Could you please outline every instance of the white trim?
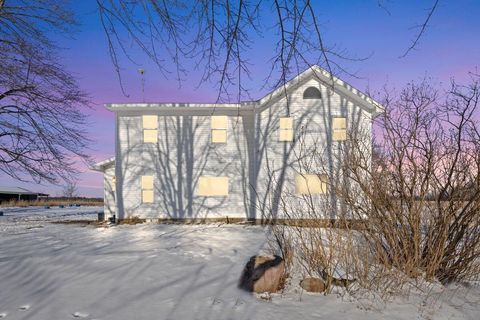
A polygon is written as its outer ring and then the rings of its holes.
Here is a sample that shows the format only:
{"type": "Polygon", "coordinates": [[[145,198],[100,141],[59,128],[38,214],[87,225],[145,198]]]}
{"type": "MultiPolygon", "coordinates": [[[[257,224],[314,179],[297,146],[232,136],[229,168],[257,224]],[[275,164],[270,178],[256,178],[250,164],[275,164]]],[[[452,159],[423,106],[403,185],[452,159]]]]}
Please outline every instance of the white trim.
{"type": "Polygon", "coordinates": [[[115,157],[111,157],[111,158],[106,159],[92,165],[90,168],[91,169],[95,171],[97,171],[104,172],[106,168],[110,167],[111,165],[115,163],[115,157]]]}
{"type": "Polygon", "coordinates": [[[258,107],[266,106],[273,100],[275,100],[284,95],[285,90],[290,91],[291,88],[308,79],[313,78],[333,88],[334,91],[342,93],[361,105],[367,108],[374,116],[380,113],[384,112],[385,108],[379,103],[364,93],[342,80],[336,77],[317,65],[314,65],[309,68],[285,84],[269,93],[259,100],[255,101],[249,101],[238,103],[221,103],[217,104],[213,103],[129,103],[125,104],[119,103],[111,103],[105,105],[108,110],[116,112],[123,111],[146,111],[159,112],[163,111],[172,112],[173,110],[186,111],[191,114],[208,111],[217,113],[226,112],[234,110],[238,110],[244,113],[256,113],[258,107]]]}

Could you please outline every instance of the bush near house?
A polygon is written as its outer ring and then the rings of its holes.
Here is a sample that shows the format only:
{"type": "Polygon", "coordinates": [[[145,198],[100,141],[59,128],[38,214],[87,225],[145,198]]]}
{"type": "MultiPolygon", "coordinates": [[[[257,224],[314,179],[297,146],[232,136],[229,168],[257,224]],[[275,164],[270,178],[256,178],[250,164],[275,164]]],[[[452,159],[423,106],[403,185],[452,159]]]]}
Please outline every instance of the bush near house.
{"type": "MultiPolygon", "coordinates": [[[[313,225],[308,228],[273,226],[273,246],[285,259],[289,270],[296,270],[304,277],[319,277],[326,281],[335,277],[345,280],[355,280],[354,286],[384,295],[420,284],[432,284],[467,283],[479,280],[480,268],[480,77],[474,76],[470,84],[464,86],[454,83],[443,95],[427,83],[411,84],[396,98],[389,97],[385,103],[387,112],[379,120],[380,134],[372,160],[363,156],[366,146],[360,137],[350,137],[338,149],[340,167],[334,168],[341,179],[329,179],[329,194],[336,196],[326,200],[324,207],[315,206],[315,195],[282,194],[279,209],[293,220],[301,218],[319,218],[326,212],[336,212],[338,220],[355,219],[361,227],[355,230],[323,228],[313,225]]],[[[325,164],[324,171],[317,174],[328,174],[330,168],[325,164]]]]}

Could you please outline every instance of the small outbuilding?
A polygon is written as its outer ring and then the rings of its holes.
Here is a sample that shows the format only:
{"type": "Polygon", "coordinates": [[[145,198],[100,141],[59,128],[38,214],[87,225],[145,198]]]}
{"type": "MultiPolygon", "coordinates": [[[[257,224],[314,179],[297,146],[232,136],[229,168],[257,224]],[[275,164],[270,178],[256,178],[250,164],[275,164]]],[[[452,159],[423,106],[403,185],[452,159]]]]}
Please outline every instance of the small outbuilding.
{"type": "Polygon", "coordinates": [[[5,201],[16,200],[37,200],[41,198],[46,198],[50,195],[42,193],[34,192],[33,192],[24,188],[18,187],[8,187],[0,186],[0,203],[5,201]]]}

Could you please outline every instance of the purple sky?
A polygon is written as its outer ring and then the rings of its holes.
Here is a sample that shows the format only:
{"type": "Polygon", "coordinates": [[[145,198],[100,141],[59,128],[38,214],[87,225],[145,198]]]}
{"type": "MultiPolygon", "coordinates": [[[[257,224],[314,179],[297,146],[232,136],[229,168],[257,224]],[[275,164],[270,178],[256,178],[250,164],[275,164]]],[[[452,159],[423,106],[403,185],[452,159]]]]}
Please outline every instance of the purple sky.
{"type": "MultiPolygon", "coordinates": [[[[423,20],[433,1],[383,1],[389,12],[378,6],[378,1],[350,1],[322,1],[317,11],[325,33],[327,43],[340,45],[353,55],[360,57],[371,56],[364,62],[344,62],[343,66],[360,77],[341,77],[362,91],[369,87],[372,92],[378,91],[386,82],[391,87],[399,88],[409,81],[418,80],[427,75],[446,85],[453,76],[460,81],[467,79],[468,72],[480,67],[480,1],[472,0],[441,1],[437,10],[431,20],[429,28],[416,49],[405,58],[398,58],[410,45],[418,29],[412,28],[423,20]]],[[[91,95],[94,108],[86,112],[90,115],[89,135],[95,141],[91,154],[98,161],[111,157],[114,153],[114,116],[102,106],[108,102],[133,102],[142,100],[140,80],[137,69],[142,68],[146,69],[145,100],[152,102],[170,101],[185,102],[215,102],[217,93],[213,85],[204,82],[198,89],[199,75],[194,70],[180,88],[175,79],[167,79],[156,71],[154,66],[143,56],[137,55],[137,61],[144,63],[139,66],[125,63],[122,68],[128,98],[123,95],[107,51],[107,46],[94,1],[82,1],[76,8],[81,25],[74,39],[58,38],[59,45],[68,49],[62,53],[65,66],[76,75],[82,88],[91,95]]],[[[260,98],[268,89],[260,90],[269,71],[267,61],[273,48],[266,39],[256,43],[250,54],[253,59],[252,80],[247,82],[254,100],[260,98]]],[[[79,182],[80,194],[86,196],[103,196],[102,175],[89,170],[84,164],[78,164],[82,171],[79,182]]],[[[0,173],[0,185],[22,186],[35,191],[46,192],[53,196],[61,194],[61,186],[20,183],[0,173]]]]}

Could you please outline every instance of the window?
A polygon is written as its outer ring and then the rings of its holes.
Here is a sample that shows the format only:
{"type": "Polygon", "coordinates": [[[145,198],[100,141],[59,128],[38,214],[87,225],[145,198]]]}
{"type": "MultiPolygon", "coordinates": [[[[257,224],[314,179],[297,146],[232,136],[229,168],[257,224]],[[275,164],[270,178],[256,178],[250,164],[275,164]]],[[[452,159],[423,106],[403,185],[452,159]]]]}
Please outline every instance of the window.
{"type": "Polygon", "coordinates": [[[347,123],[346,118],[341,118],[337,117],[332,119],[332,140],[335,141],[343,141],[347,139],[347,130],[346,125],[347,123]]]}
{"type": "Polygon", "coordinates": [[[303,99],[322,99],[321,92],[315,87],[309,87],[304,91],[303,95],[303,99]]]}
{"type": "Polygon", "coordinates": [[[279,128],[279,141],[292,141],[293,139],[293,118],[289,117],[282,117],[281,119],[280,117],[279,128]]]}
{"type": "Polygon", "coordinates": [[[116,189],[116,176],[114,176],[112,177],[111,188],[114,193],[116,189]]]}
{"type": "Polygon", "coordinates": [[[197,194],[200,196],[227,196],[229,192],[228,177],[201,176],[198,182],[198,190],[197,194]]]}
{"type": "Polygon", "coordinates": [[[327,183],[328,179],[326,175],[312,174],[297,174],[295,178],[295,192],[298,194],[325,194],[327,191],[327,183]]]}
{"type": "Polygon", "coordinates": [[[144,143],[157,143],[158,139],[158,116],[156,115],[145,115],[142,117],[143,135],[143,139],[144,143]]]}
{"type": "Polygon", "coordinates": [[[226,143],[227,141],[227,116],[212,116],[211,119],[211,142],[214,143],[226,143]]]}
{"type": "Polygon", "coordinates": [[[153,180],[153,176],[142,176],[141,179],[142,200],[142,203],[153,203],[154,195],[153,190],[154,184],[153,180]]]}

